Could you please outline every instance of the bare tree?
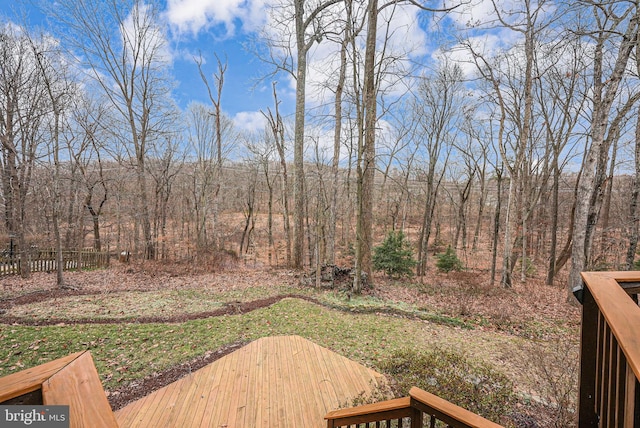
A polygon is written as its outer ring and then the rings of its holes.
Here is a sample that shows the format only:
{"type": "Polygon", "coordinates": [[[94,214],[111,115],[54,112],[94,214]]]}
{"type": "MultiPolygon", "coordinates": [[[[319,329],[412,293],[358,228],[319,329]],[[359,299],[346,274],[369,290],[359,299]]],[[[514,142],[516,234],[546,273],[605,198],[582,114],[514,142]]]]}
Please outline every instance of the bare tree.
{"type": "Polygon", "coordinates": [[[462,76],[460,68],[456,65],[444,63],[432,79],[426,78],[421,82],[414,108],[415,120],[418,124],[416,139],[421,142],[428,158],[424,167],[425,199],[418,245],[418,259],[417,272],[418,276],[425,276],[427,269],[428,244],[431,234],[435,209],[441,184],[445,176],[446,168],[455,137],[454,132],[460,124],[462,109],[462,89],[461,82],[462,76]]]}
{"type": "Polygon", "coordinates": [[[27,209],[27,196],[30,191],[34,168],[40,152],[41,135],[45,118],[51,112],[50,100],[42,74],[36,65],[36,61],[29,37],[23,30],[9,26],[2,26],[0,30],[0,139],[2,154],[2,195],[4,203],[4,221],[12,244],[11,251],[14,251],[13,242],[15,238],[20,253],[21,273],[22,277],[30,277],[30,266],[28,260],[28,243],[26,237],[26,228],[30,213],[27,209]]]}
{"type": "Polygon", "coordinates": [[[523,38],[522,44],[511,51],[492,56],[481,51],[471,43],[465,43],[473,57],[480,74],[489,84],[492,101],[497,105],[500,113],[496,143],[509,176],[509,186],[504,233],[504,252],[501,285],[505,287],[511,287],[513,270],[518,256],[522,255],[522,266],[525,267],[526,251],[525,228],[539,194],[523,194],[528,182],[538,169],[534,155],[536,151],[534,129],[534,83],[540,76],[535,74],[536,49],[543,32],[553,20],[554,16],[548,13],[549,6],[546,1],[536,2],[527,0],[521,3],[521,8],[506,10],[495,1],[492,2],[496,17],[501,26],[517,33],[523,38]],[[513,132],[508,132],[507,126],[511,127],[513,132]],[[519,251],[517,244],[519,239],[521,244],[519,251]]]}
{"type": "MultiPolygon", "coordinates": [[[[616,121],[609,122],[612,107],[618,96],[620,85],[626,73],[629,60],[638,40],[638,30],[640,23],[640,9],[636,3],[626,4],[616,2],[608,4],[592,6],[593,19],[589,27],[595,29],[587,35],[594,42],[593,71],[591,128],[589,134],[591,143],[585,155],[577,190],[571,253],[572,265],[568,285],[569,299],[574,288],[580,288],[582,283],[580,273],[588,267],[595,226],[598,219],[610,144],[613,136],[617,136],[616,121]],[[605,60],[610,54],[615,58],[610,70],[606,69],[605,60]]],[[[635,102],[631,103],[625,103],[631,108],[635,102]]]]}
{"type": "MultiPolygon", "coordinates": [[[[353,6],[353,0],[344,0],[345,9],[344,30],[340,44],[340,60],[337,81],[335,85],[334,104],[334,119],[335,117],[333,144],[332,171],[330,186],[330,193],[329,222],[326,239],[327,241],[328,265],[335,265],[335,249],[339,187],[340,161],[340,153],[342,144],[343,98],[347,78],[348,56],[349,47],[351,46],[356,35],[363,27],[353,28],[354,15],[353,6]]],[[[332,271],[332,282],[333,280],[333,269],[332,271]]]]}
{"type": "MultiPolygon", "coordinates": [[[[234,139],[234,134],[232,121],[220,111],[221,118],[204,105],[199,103],[190,103],[188,110],[188,132],[191,152],[194,157],[191,172],[191,179],[190,192],[193,198],[197,247],[206,248],[210,243],[208,232],[208,218],[212,216],[213,235],[216,235],[220,198],[223,162],[233,147],[232,143],[222,144],[222,140],[230,141],[234,139]]],[[[214,247],[218,247],[218,238],[213,237],[214,247]]]]}
{"type": "Polygon", "coordinates": [[[152,259],[156,258],[156,238],[153,234],[147,189],[146,164],[150,144],[162,142],[162,135],[170,125],[172,106],[166,97],[170,90],[168,76],[162,72],[169,55],[165,49],[165,39],[159,23],[159,8],[157,2],[144,2],[140,0],[128,0],[124,2],[105,2],[98,0],[79,0],[51,6],[49,13],[66,29],[62,34],[69,46],[80,54],[92,78],[96,81],[119,116],[123,128],[128,130],[126,137],[120,134],[122,144],[134,165],[138,190],[137,204],[138,212],[136,216],[141,226],[144,240],[144,258],[152,259]]]}
{"type": "Polygon", "coordinates": [[[373,239],[372,235],[373,219],[373,195],[376,164],[375,151],[377,112],[377,90],[381,81],[376,81],[376,51],[378,12],[378,0],[369,0],[367,12],[367,31],[364,58],[363,102],[362,106],[363,112],[361,129],[364,135],[359,144],[357,170],[358,179],[357,194],[356,255],[354,281],[352,289],[356,293],[360,293],[362,286],[362,271],[366,274],[369,281],[372,282],[372,261],[373,239]]]}
{"type": "MultiPolygon", "coordinates": [[[[640,210],[638,209],[640,196],[640,109],[638,109],[635,128],[634,160],[635,170],[633,181],[632,193],[629,208],[629,216],[631,220],[631,224],[629,228],[628,248],[626,256],[626,270],[633,270],[638,243],[640,236],[640,210]]],[[[640,71],[640,56],[638,62],[638,71],[640,71]]]]}
{"type": "Polygon", "coordinates": [[[386,135],[380,137],[380,146],[384,146],[385,153],[380,153],[381,162],[383,166],[383,176],[380,191],[387,199],[386,204],[390,223],[389,227],[393,230],[399,229],[403,231],[407,217],[411,200],[408,182],[414,171],[414,167],[418,152],[421,146],[415,137],[415,130],[418,125],[417,121],[412,119],[411,109],[411,102],[404,102],[402,106],[398,109],[399,113],[395,113],[388,122],[389,128],[386,135]]]}
{"type": "Polygon", "coordinates": [[[153,235],[159,238],[159,248],[157,248],[157,257],[164,259],[167,258],[166,244],[167,240],[167,225],[169,202],[173,186],[176,179],[184,162],[184,153],[182,153],[175,136],[167,135],[167,140],[163,143],[153,147],[153,155],[150,159],[148,170],[153,180],[154,187],[153,202],[154,200],[153,219],[153,235]]]}
{"type": "Polygon", "coordinates": [[[502,194],[505,171],[504,163],[501,161],[499,164],[495,165],[496,187],[496,203],[493,220],[492,243],[491,276],[491,285],[495,284],[497,265],[498,246],[501,221],[501,213],[503,202],[502,194]]]}
{"type": "Polygon", "coordinates": [[[508,22],[504,12],[493,2],[497,16],[502,25],[524,36],[524,44],[523,49],[525,58],[523,80],[523,102],[522,111],[517,113],[519,117],[514,118],[521,124],[518,128],[519,134],[513,153],[514,158],[513,163],[508,162],[508,156],[505,150],[501,151],[509,172],[510,180],[510,188],[505,233],[503,268],[501,282],[504,287],[512,287],[512,272],[515,265],[513,230],[519,223],[525,221],[523,217],[512,219],[521,212],[516,212],[518,188],[521,184],[527,150],[531,145],[531,129],[534,100],[533,96],[535,61],[535,48],[540,31],[549,24],[538,20],[546,10],[546,1],[535,3],[527,0],[523,2],[522,21],[515,24],[508,22]]]}
{"type": "Polygon", "coordinates": [[[33,39],[29,39],[36,68],[41,75],[44,90],[47,96],[50,109],[47,122],[47,134],[49,145],[48,152],[53,162],[52,181],[49,187],[51,191],[51,215],[56,247],[56,283],[59,288],[74,288],[64,283],[64,269],[63,248],[60,228],[61,206],[62,202],[61,163],[60,159],[62,134],[67,122],[65,117],[66,111],[70,104],[73,96],[74,86],[71,82],[63,60],[61,60],[62,52],[53,46],[48,46],[43,40],[38,45],[33,39]]]}
{"type": "Polygon", "coordinates": [[[195,217],[196,244],[200,249],[208,246],[209,241],[207,233],[207,220],[210,210],[210,195],[211,189],[214,184],[214,178],[220,174],[215,172],[216,164],[215,123],[214,118],[206,106],[198,103],[190,103],[188,110],[188,132],[191,151],[195,157],[193,166],[190,170],[191,174],[190,181],[190,191],[193,203],[193,213],[195,217]]]}
{"type": "Polygon", "coordinates": [[[72,109],[71,126],[67,133],[70,137],[67,144],[70,157],[73,161],[72,168],[77,168],[80,172],[79,182],[85,191],[83,200],[84,206],[91,216],[93,228],[93,248],[98,251],[102,250],[103,245],[100,226],[100,218],[108,198],[109,190],[104,169],[104,147],[107,143],[108,133],[104,128],[107,114],[104,104],[92,99],[85,93],[79,93],[74,99],[74,104],[72,109]]]}
{"type": "Polygon", "coordinates": [[[219,240],[216,231],[218,224],[219,200],[221,173],[223,161],[223,156],[222,143],[224,130],[222,109],[221,102],[224,79],[227,68],[227,61],[223,63],[216,54],[217,70],[214,74],[215,85],[214,83],[215,95],[213,93],[209,82],[202,68],[202,57],[196,59],[201,78],[206,86],[209,98],[214,108],[213,115],[215,119],[215,132],[216,162],[213,179],[215,184],[213,195],[213,212],[214,246],[219,248],[219,240]]]}
{"type": "Polygon", "coordinates": [[[458,195],[457,204],[458,202],[456,219],[455,236],[453,240],[453,244],[455,248],[467,249],[467,222],[466,209],[472,190],[472,186],[476,178],[478,167],[478,159],[474,156],[469,155],[472,150],[471,146],[472,142],[468,137],[465,145],[453,144],[461,154],[463,167],[457,173],[454,171],[451,178],[455,186],[458,195]],[[461,247],[458,245],[461,240],[461,247]]]}
{"type": "Polygon", "coordinates": [[[274,199],[274,191],[276,178],[272,173],[272,165],[274,153],[276,149],[274,140],[274,136],[270,130],[265,129],[264,137],[261,141],[254,137],[247,140],[248,149],[253,156],[258,166],[262,171],[267,189],[267,230],[268,252],[268,261],[270,266],[273,265],[273,260],[275,255],[277,265],[277,254],[275,254],[275,245],[273,229],[274,199]]]}
{"type": "Polygon", "coordinates": [[[247,254],[254,245],[253,238],[253,234],[255,230],[256,218],[256,194],[257,180],[259,169],[259,165],[252,159],[247,159],[245,163],[247,170],[247,174],[245,174],[245,181],[243,184],[245,201],[244,199],[243,213],[245,218],[245,222],[239,246],[239,255],[247,254]]]}
{"type": "Polygon", "coordinates": [[[293,256],[292,263],[295,268],[302,268],[304,253],[304,169],[306,83],[308,54],[313,45],[322,41],[324,37],[325,27],[328,23],[327,12],[330,8],[344,0],[321,0],[312,4],[303,0],[289,0],[272,5],[268,29],[261,34],[261,39],[267,45],[268,53],[260,57],[275,67],[276,72],[283,71],[289,74],[296,82],[294,141],[294,198],[293,217],[294,221],[293,246],[293,256]]]}
{"type": "Polygon", "coordinates": [[[422,2],[411,0],[394,0],[381,3],[376,0],[369,0],[367,4],[366,29],[362,93],[362,101],[359,125],[358,149],[357,174],[357,208],[355,274],[352,288],[355,293],[359,293],[362,287],[361,274],[364,271],[372,282],[373,216],[374,185],[376,165],[376,126],[379,118],[377,110],[381,86],[385,73],[389,73],[389,64],[393,64],[396,59],[392,56],[388,56],[387,45],[390,35],[391,22],[394,8],[403,4],[416,6],[423,10],[433,12],[446,12],[458,7],[437,9],[425,6],[422,2]],[[386,23],[386,31],[382,46],[377,47],[378,31],[378,18],[381,11],[390,7],[392,12],[386,23]],[[378,60],[377,56],[383,59],[378,60]]]}
{"type": "Polygon", "coordinates": [[[292,262],[292,249],[289,204],[288,194],[289,184],[289,177],[287,167],[285,148],[285,129],[283,120],[279,112],[279,103],[276,90],[276,81],[272,85],[273,89],[274,105],[275,114],[269,109],[263,114],[267,120],[274,139],[275,146],[278,153],[281,171],[282,186],[283,225],[285,237],[285,246],[286,262],[287,266],[291,266],[292,262]]]}
{"type": "Polygon", "coordinates": [[[551,196],[549,217],[551,218],[550,233],[549,263],[547,273],[547,284],[553,284],[554,278],[562,264],[558,256],[558,238],[560,201],[559,196],[562,171],[567,163],[575,153],[575,146],[578,140],[575,129],[579,122],[587,102],[586,93],[584,87],[586,66],[585,59],[586,54],[584,44],[574,38],[563,43],[540,47],[542,52],[541,59],[545,64],[545,73],[541,72],[538,64],[537,73],[540,77],[541,84],[537,85],[537,97],[540,108],[546,143],[551,149],[551,162],[550,166],[551,182],[551,196]]]}
{"type": "Polygon", "coordinates": [[[478,210],[473,234],[472,247],[472,251],[476,251],[478,248],[479,239],[482,228],[483,218],[486,207],[486,201],[488,196],[489,166],[491,162],[489,158],[490,142],[490,136],[485,134],[485,128],[470,117],[466,118],[464,127],[464,131],[475,144],[470,148],[471,152],[465,155],[472,156],[476,162],[476,171],[478,180],[478,210]]]}

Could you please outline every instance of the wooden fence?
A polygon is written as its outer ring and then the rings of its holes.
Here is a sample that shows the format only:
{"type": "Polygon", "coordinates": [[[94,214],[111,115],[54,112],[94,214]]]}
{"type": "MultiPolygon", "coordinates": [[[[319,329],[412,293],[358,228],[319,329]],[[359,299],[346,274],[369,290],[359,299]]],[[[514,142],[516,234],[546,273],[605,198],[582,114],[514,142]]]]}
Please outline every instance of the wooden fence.
{"type": "MultiPolygon", "coordinates": [[[[63,250],[63,270],[67,271],[72,270],[77,270],[101,268],[109,265],[109,253],[90,250],[81,250],[79,251],[63,250]]],[[[52,272],[57,270],[57,251],[52,249],[35,249],[27,252],[27,257],[31,272],[52,272]]],[[[7,254],[0,255],[0,276],[17,275],[21,273],[22,265],[21,258],[19,253],[14,253],[13,255],[7,254]]]]}

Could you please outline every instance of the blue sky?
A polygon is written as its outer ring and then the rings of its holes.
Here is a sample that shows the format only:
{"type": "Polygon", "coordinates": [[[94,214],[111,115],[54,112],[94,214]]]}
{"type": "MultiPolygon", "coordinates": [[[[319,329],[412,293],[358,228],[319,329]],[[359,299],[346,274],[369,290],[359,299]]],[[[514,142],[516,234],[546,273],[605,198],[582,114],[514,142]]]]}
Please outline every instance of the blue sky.
{"type": "MultiPolygon", "coordinates": [[[[272,106],[271,78],[256,86],[257,79],[270,71],[270,67],[262,62],[244,46],[267,21],[266,4],[275,0],[162,0],[162,17],[172,58],[172,72],[177,85],[173,96],[181,108],[185,108],[192,100],[209,104],[205,87],[201,80],[193,57],[201,52],[205,60],[204,69],[210,79],[216,68],[215,54],[228,63],[222,99],[222,106],[227,115],[233,119],[238,128],[258,131],[264,125],[260,111],[272,106]]],[[[433,14],[420,12],[415,7],[403,6],[396,9],[392,21],[392,50],[405,58],[405,64],[434,61],[438,55],[443,26],[463,26],[467,22],[479,19],[484,21],[492,8],[490,0],[475,0],[461,13],[450,15],[439,28],[433,27],[433,14]]],[[[331,96],[316,89],[320,83],[331,77],[332,71],[327,66],[335,56],[337,45],[325,42],[315,47],[310,53],[307,92],[307,108],[312,109],[329,102],[331,96]]],[[[42,26],[46,20],[31,3],[55,0],[0,0],[0,15],[18,24],[22,23],[15,9],[27,11],[27,26],[42,26]]],[[[286,116],[294,113],[294,82],[290,77],[281,74],[278,78],[278,91],[281,102],[281,113],[286,116]]],[[[399,94],[406,90],[404,81],[393,83],[399,86],[388,89],[399,94]]],[[[501,38],[493,37],[497,44],[501,38]]]]}
{"type": "MultiPolygon", "coordinates": [[[[222,103],[224,111],[232,118],[249,118],[244,121],[250,121],[259,118],[259,111],[272,105],[271,91],[268,83],[255,88],[257,79],[268,70],[266,65],[245,49],[244,45],[257,27],[254,19],[250,18],[252,2],[244,2],[221,0],[168,0],[164,5],[163,16],[168,35],[168,40],[173,59],[172,66],[172,73],[176,83],[174,98],[181,108],[186,108],[190,102],[195,101],[210,104],[206,91],[193,58],[201,52],[204,59],[203,69],[213,83],[212,73],[216,70],[215,54],[228,63],[224,86],[222,103]],[[244,6],[238,7],[241,2],[244,6]]],[[[46,17],[42,15],[30,0],[0,0],[0,17],[19,25],[23,24],[23,14],[26,14],[27,26],[37,26],[46,28],[46,17]]],[[[293,99],[285,96],[282,104],[283,114],[293,113],[293,99]]]]}
{"type": "Polygon", "coordinates": [[[267,67],[257,58],[245,50],[243,43],[246,38],[241,37],[225,40],[217,40],[208,34],[203,34],[195,39],[190,39],[178,42],[176,47],[185,51],[183,57],[174,59],[174,72],[178,85],[175,92],[176,99],[182,107],[192,101],[199,101],[209,104],[210,102],[206,93],[206,89],[200,77],[196,64],[192,58],[201,52],[205,62],[202,67],[213,85],[213,74],[216,70],[216,53],[222,62],[227,61],[227,68],[223,90],[223,108],[231,115],[244,111],[263,109],[270,104],[270,92],[266,92],[259,87],[254,89],[261,72],[267,67]]]}

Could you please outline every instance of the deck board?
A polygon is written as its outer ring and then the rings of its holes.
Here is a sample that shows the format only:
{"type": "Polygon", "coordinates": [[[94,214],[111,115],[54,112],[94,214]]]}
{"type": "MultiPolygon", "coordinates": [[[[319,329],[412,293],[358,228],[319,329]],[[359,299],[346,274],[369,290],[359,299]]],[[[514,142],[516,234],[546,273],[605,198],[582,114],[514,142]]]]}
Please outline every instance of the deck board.
{"type": "Polygon", "coordinates": [[[79,428],[91,426],[96,428],[107,427],[116,427],[117,423],[103,389],[99,376],[89,352],[84,352],[62,369],[54,374],[42,384],[43,405],[65,404],[70,406],[70,428],[79,428]]]}
{"type": "Polygon", "coordinates": [[[382,376],[374,371],[298,336],[278,336],[259,339],[203,368],[135,402],[116,412],[116,417],[121,427],[185,427],[275,427],[292,426],[325,427],[324,414],[346,404],[361,393],[369,393],[372,387],[383,380],[382,376]]]}
{"type": "Polygon", "coordinates": [[[78,352],[50,362],[9,375],[0,378],[0,403],[15,397],[40,389],[42,384],[53,375],[58,372],[80,356],[83,352],[78,352]]]}
{"type": "Polygon", "coordinates": [[[0,403],[37,390],[41,392],[41,404],[48,405],[69,405],[69,424],[70,428],[93,427],[117,427],[117,423],[106,396],[89,350],[72,354],[65,357],[0,378],[0,403]]]}

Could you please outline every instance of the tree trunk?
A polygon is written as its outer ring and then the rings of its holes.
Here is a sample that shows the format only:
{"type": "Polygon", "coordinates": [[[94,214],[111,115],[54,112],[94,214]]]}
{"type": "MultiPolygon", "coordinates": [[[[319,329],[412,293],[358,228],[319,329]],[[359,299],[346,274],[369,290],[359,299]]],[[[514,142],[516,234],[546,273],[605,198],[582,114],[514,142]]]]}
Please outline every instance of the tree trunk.
{"type": "MultiPolygon", "coordinates": [[[[631,223],[630,232],[628,233],[629,239],[629,244],[626,257],[626,270],[633,270],[640,232],[640,213],[638,209],[640,194],[640,109],[638,109],[635,133],[635,174],[633,184],[632,195],[629,206],[631,223]]],[[[640,59],[638,63],[640,69],[640,59]]]]}
{"type": "Polygon", "coordinates": [[[485,205],[486,194],[485,169],[484,164],[479,174],[480,188],[478,204],[478,212],[476,222],[474,229],[472,247],[473,251],[477,250],[480,232],[482,228],[482,221],[484,213],[485,205]]]}
{"type": "Polygon", "coordinates": [[[305,39],[304,12],[304,0],[294,0],[297,55],[296,89],[295,106],[294,145],[294,228],[293,251],[293,267],[300,270],[303,266],[304,246],[304,165],[305,109],[307,50],[305,39]]]}
{"type": "Polygon", "coordinates": [[[557,241],[558,235],[557,231],[559,222],[558,220],[559,200],[559,188],[560,174],[558,162],[558,153],[554,154],[553,171],[552,197],[551,218],[551,230],[549,258],[549,263],[546,282],[547,285],[553,285],[556,272],[557,241]]]}
{"type": "Polygon", "coordinates": [[[617,151],[619,136],[616,136],[613,141],[613,146],[611,152],[610,170],[608,176],[605,180],[606,186],[602,208],[603,209],[601,226],[602,230],[600,241],[600,253],[606,256],[610,251],[610,235],[609,230],[610,210],[614,178],[616,163],[617,151]]]}
{"type": "MultiPolygon", "coordinates": [[[[333,148],[332,169],[330,196],[329,219],[327,238],[328,265],[335,266],[335,248],[337,217],[337,208],[340,170],[339,165],[340,157],[342,126],[342,100],[347,68],[347,50],[351,34],[350,30],[351,14],[351,0],[345,1],[347,16],[346,21],[345,37],[341,45],[340,56],[340,66],[335,94],[334,107],[334,115],[335,119],[333,148]]],[[[331,269],[331,281],[333,285],[333,269],[331,269]]]]}
{"type": "Polygon", "coordinates": [[[285,248],[286,266],[292,266],[292,245],[291,238],[290,217],[288,193],[289,183],[285,149],[285,143],[284,126],[279,111],[279,103],[276,88],[276,82],[273,82],[272,87],[274,100],[275,118],[270,109],[265,116],[271,128],[274,138],[276,149],[278,153],[281,172],[283,227],[285,238],[285,248]]]}
{"type": "Polygon", "coordinates": [[[515,208],[515,177],[511,176],[509,183],[509,193],[508,197],[505,224],[504,243],[503,262],[501,279],[500,284],[507,289],[512,287],[513,255],[514,244],[513,243],[513,222],[511,219],[514,214],[513,212],[515,208]]]}
{"type": "Polygon", "coordinates": [[[638,25],[638,10],[636,9],[622,38],[613,70],[610,78],[603,82],[604,46],[611,34],[602,27],[599,32],[594,52],[594,70],[593,109],[590,132],[591,136],[591,145],[586,155],[578,185],[572,242],[572,250],[571,254],[572,266],[568,283],[568,300],[573,302],[572,295],[573,288],[582,286],[580,273],[587,268],[591,249],[591,240],[598,215],[596,208],[598,200],[598,193],[602,191],[597,177],[604,172],[598,170],[599,166],[606,165],[606,158],[608,151],[605,146],[605,138],[611,107],[618,93],[619,84],[625,72],[629,58],[636,44],[638,25]]]}
{"type": "Polygon", "coordinates": [[[375,144],[376,140],[377,110],[377,100],[375,64],[377,28],[378,0],[370,0],[369,2],[364,71],[363,103],[364,111],[364,135],[362,183],[362,195],[360,207],[361,225],[361,234],[359,244],[361,248],[361,264],[360,269],[366,274],[369,285],[373,285],[372,251],[373,247],[373,205],[376,162],[375,156],[376,152],[375,144]]]}
{"type": "Polygon", "coordinates": [[[498,244],[500,231],[500,221],[502,205],[502,186],[503,180],[502,169],[496,169],[497,183],[497,198],[494,216],[492,239],[492,248],[491,271],[491,286],[495,283],[497,263],[498,244]]]}
{"type": "Polygon", "coordinates": [[[269,267],[273,265],[274,240],[273,233],[273,184],[270,176],[269,175],[269,161],[268,157],[263,160],[263,167],[268,193],[268,201],[267,224],[268,246],[268,259],[269,267]]]}
{"type": "Polygon", "coordinates": [[[145,260],[153,260],[156,256],[156,249],[152,232],[148,202],[147,189],[144,164],[138,166],[137,174],[139,195],[140,201],[139,208],[141,211],[141,224],[144,243],[143,241],[144,256],[145,260]]]}

